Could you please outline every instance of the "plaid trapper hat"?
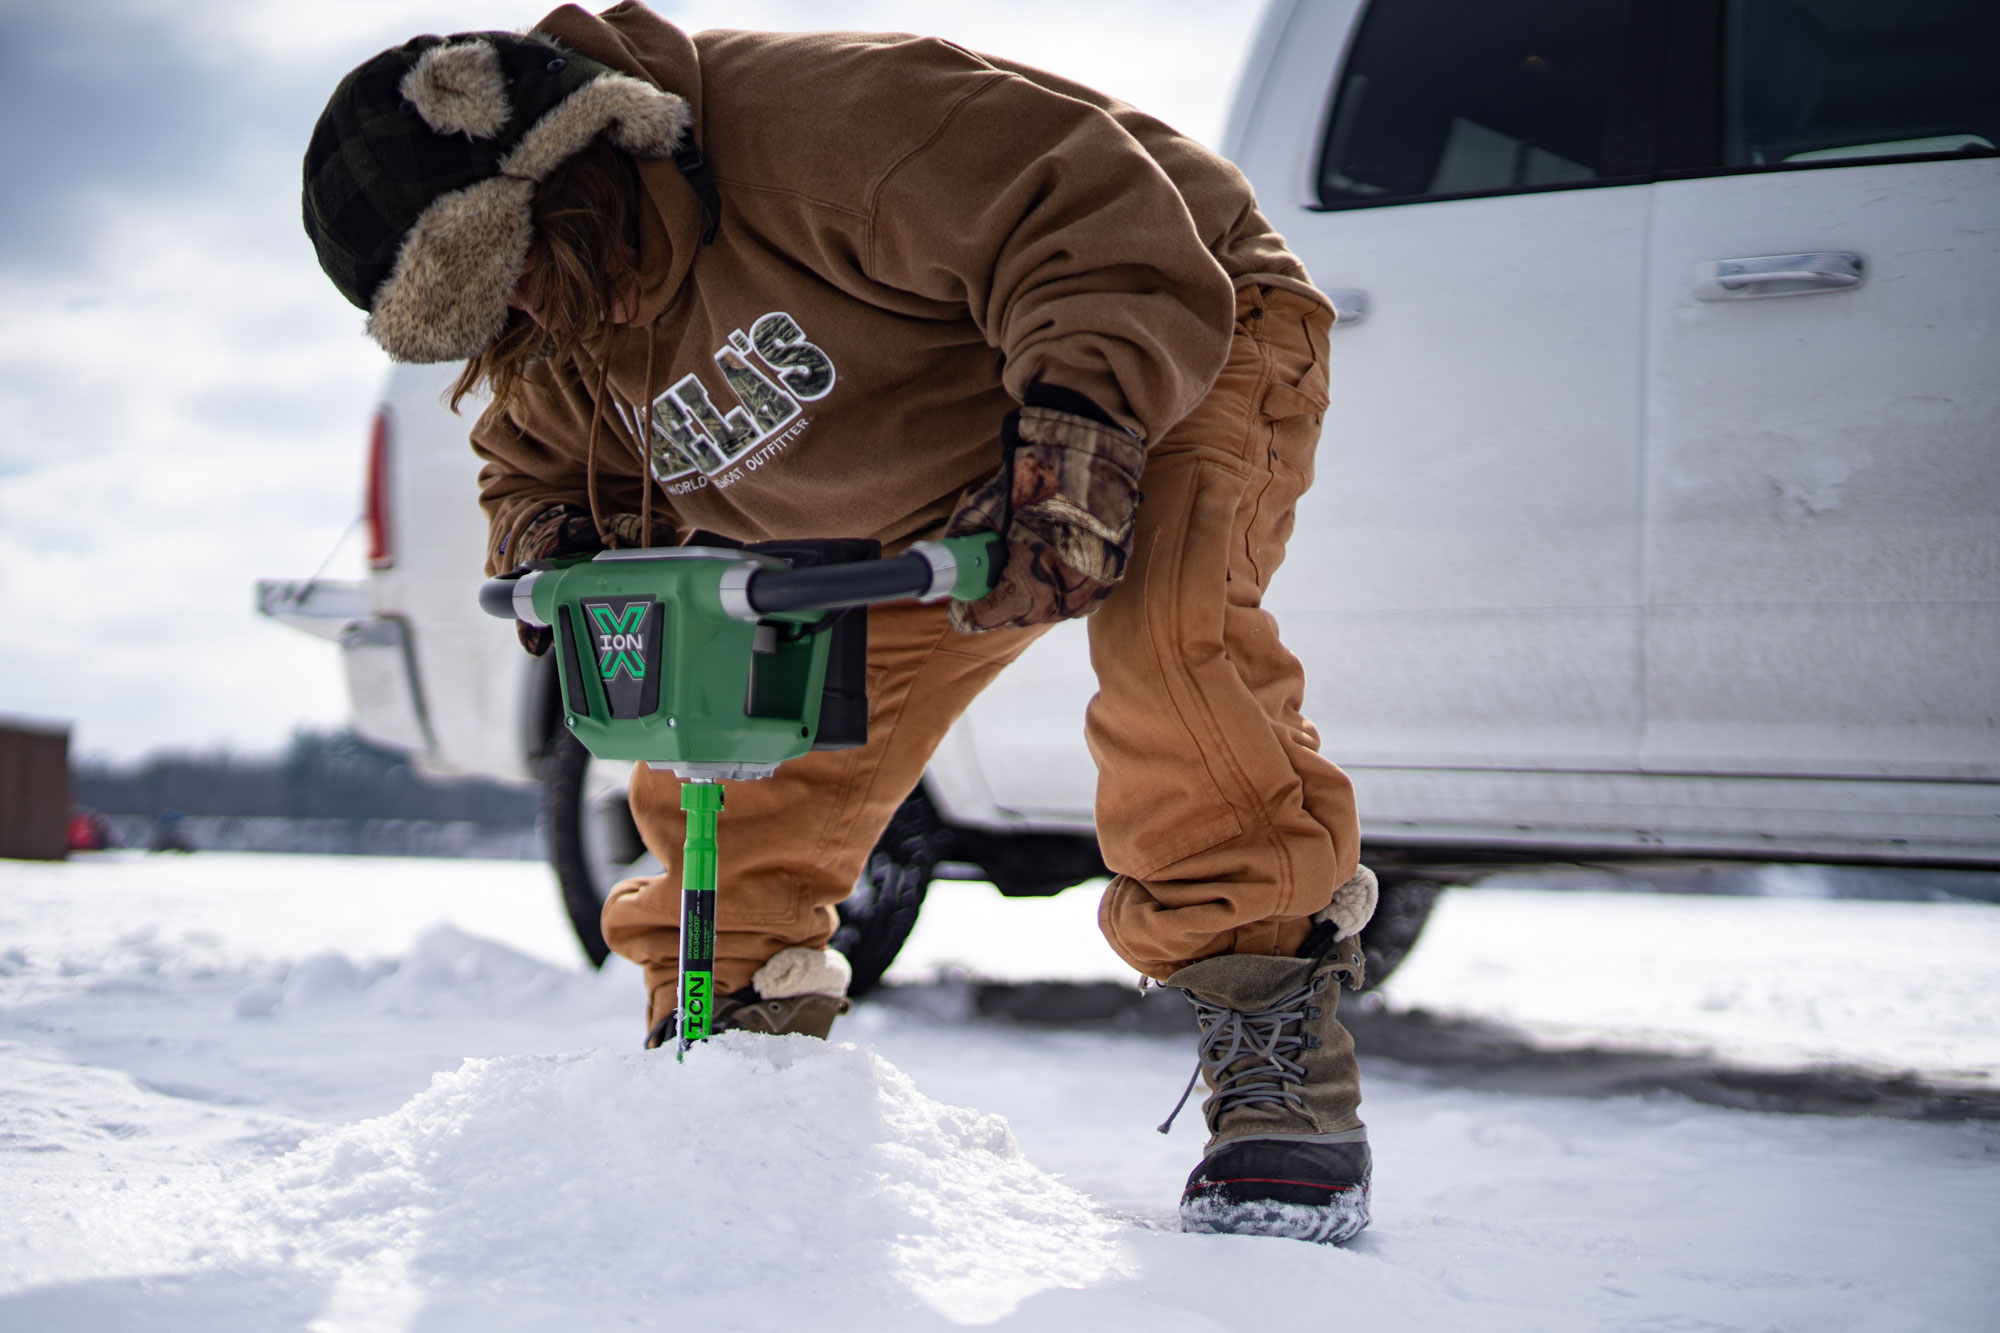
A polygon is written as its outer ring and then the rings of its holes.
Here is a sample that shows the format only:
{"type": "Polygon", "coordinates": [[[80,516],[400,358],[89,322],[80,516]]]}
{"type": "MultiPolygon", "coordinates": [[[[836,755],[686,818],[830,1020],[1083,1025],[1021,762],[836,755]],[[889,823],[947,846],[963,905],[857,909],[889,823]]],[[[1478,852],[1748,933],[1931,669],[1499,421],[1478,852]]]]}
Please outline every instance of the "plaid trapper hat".
{"type": "Polygon", "coordinates": [[[692,118],[683,98],[564,50],[544,35],[481,32],[417,37],[362,64],[340,82],[316,126],[304,160],[303,221],[324,271],[351,303],[369,312],[367,331],[396,361],[445,362],[475,356],[500,334],[532,240],[531,206],[534,186],[601,134],[636,158],[671,158],[692,118]]]}

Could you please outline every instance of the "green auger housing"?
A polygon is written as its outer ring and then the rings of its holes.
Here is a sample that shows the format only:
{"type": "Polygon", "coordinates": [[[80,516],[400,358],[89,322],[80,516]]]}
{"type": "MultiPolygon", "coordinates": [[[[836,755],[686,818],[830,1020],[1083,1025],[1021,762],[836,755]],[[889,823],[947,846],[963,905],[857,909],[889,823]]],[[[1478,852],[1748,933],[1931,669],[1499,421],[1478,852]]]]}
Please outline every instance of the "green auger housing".
{"type": "Polygon", "coordinates": [[[553,627],[565,726],[597,757],[671,768],[687,780],[758,778],[814,748],[837,748],[865,741],[865,618],[844,609],[902,597],[977,599],[992,587],[1000,541],[991,533],[916,544],[899,557],[855,560],[852,555],[878,549],[864,542],[770,543],[748,549],[696,546],[619,550],[534,565],[517,578],[489,580],[480,596],[489,613],[553,627]],[[858,704],[859,736],[853,706],[822,736],[828,698],[858,704]],[[835,665],[835,688],[829,692],[829,663],[835,665]]]}

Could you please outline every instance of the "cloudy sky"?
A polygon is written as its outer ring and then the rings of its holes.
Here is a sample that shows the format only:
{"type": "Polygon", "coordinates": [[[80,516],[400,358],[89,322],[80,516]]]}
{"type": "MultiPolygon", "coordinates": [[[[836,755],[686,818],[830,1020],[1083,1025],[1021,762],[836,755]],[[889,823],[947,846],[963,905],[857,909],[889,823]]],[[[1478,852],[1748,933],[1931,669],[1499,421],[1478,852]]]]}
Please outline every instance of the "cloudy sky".
{"type": "MultiPolygon", "coordinates": [[[[284,0],[0,0],[8,34],[0,52],[0,338],[0,700],[0,714],[71,722],[73,753],[127,759],[162,747],[271,750],[299,725],[338,725],[347,708],[336,647],[254,616],[250,588],[258,576],[361,575],[357,517],[367,417],[387,363],[316,266],[298,223],[298,160],[324,98],[348,67],[416,33],[531,26],[547,6],[506,0],[284,0]]],[[[1196,0],[975,0],[961,4],[903,0],[700,0],[658,7],[682,27],[849,28],[931,32],[1099,85],[1215,143],[1260,5],[1196,0]]]]}

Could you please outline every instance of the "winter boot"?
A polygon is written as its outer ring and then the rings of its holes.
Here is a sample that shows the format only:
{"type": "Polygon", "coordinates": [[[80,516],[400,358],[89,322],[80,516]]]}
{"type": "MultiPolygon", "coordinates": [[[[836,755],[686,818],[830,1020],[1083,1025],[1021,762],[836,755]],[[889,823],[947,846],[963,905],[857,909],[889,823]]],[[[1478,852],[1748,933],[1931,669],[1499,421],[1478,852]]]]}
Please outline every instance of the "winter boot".
{"type": "Polygon", "coordinates": [[[1360,1098],[1352,1038],[1335,1017],[1341,977],[1357,990],[1363,982],[1363,957],[1358,941],[1331,910],[1321,914],[1300,958],[1225,954],[1182,967],[1165,984],[1187,994],[1200,1024],[1198,1076],[1210,1091],[1203,1110],[1211,1133],[1204,1156],[1187,1181],[1180,1208],[1184,1230],[1274,1236],[1326,1243],[1345,1242],[1369,1222],[1371,1159],[1364,1125],[1356,1113],[1360,1098]]]}
{"type": "MultiPolygon", "coordinates": [[[[712,1033],[737,1030],[773,1034],[802,1034],[826,1040],[836,1017],[852,1007],[845,993],[852,974],[846,958],[835,950],[792,947],[782,950],[753,974],[752,984],[718,999],[711,1023],[712,1033]]],[[[676,1014],[670,1010],[647,1034],[646,1049],[659,1048],[673,1034],[676,1014]]]]}

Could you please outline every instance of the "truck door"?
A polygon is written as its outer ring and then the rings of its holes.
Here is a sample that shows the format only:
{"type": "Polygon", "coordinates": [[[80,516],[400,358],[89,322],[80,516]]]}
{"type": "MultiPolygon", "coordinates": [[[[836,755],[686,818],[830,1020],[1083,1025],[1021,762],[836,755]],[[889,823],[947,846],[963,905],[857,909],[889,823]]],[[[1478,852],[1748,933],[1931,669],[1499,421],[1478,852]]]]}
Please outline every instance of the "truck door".
{"type": "Polygon", "coordinates": [[[1780,774],[1814,778],[1979,779],[2000,772],[2000,435],[2000,73],[2000,10],[1987,0],[1726,0],[1708,7],[1710,65],[1679,65],[1675,120],[1708,157],[1654,186],[1646,410],[1645,764],[1659,771],[1780,774]]]}
{"type": "Polygon", "coordinates": [[[1661,6],[1636,0],[1379,0],[1293,6],[1264,84],[1245,95],[1229,143],[1279,230],[1352,314],[1331,337],[1331,392],[1316,481],[1269,602],[1310,671],[1307,710],[1327,735],[1326,749],[1355,775],[1375,834],[1393,833],[1404,811],[1430,835],[1449,834],[1456,809],[1469,829],[1562,825],[1591,783],[1548,778],[1632,768],[1640,733],[1640,465],[1646,232],[1661,68],[1661,6]]]}

